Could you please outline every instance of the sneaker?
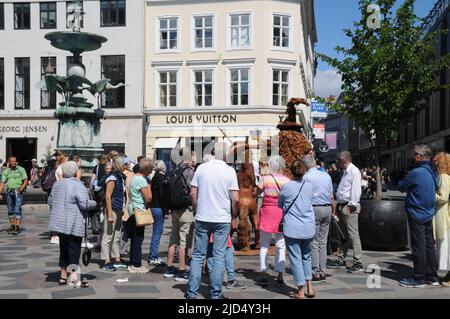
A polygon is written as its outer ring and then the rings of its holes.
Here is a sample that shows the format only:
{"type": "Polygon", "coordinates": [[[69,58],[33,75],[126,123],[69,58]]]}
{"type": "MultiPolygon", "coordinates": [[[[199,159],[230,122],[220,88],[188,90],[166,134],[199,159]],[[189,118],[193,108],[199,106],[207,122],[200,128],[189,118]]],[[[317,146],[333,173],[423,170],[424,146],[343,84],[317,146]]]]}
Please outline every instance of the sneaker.
{"type": "Polygon", "coordinates": [[[425,284],[417,282],[415,279],[411,278],[407,279],[404,279],[399,282],[399,284],[401,287],[410,288],[425,288],[425,284]]]}
{"type": "Polygon", "coordinates": [[[50,241],[51,244],[59,245],[59,237],[57,236],[52,236],[52,237],[50,241]]]}
{"type": "Polygon", "coordinates": [[[225,287],[228,289],[239,290],[247,289],[247,286],[243,284],[236,280],[232,281],[229,281],[225,283],[225,287]]]}
{"type": "Polygon", "coordinates": [[[364,271],[363,267],[361,263],[353,263],[353,265],[352,266],[348,268],[348,273],[351,273],[364,272],[364,271]]]}
{"type": "Polygon", "coordinates": [[[20,228],[19,227],[15,227],[15,229],[10,233],[13,235],[18,235],[20,232],[20,228]]]}
{"type": "Polygon", "coordinates": [[[126,269],[124,270],[128,269],[128,268],[127,264],[122,261],[118,262],[114,262],[113,267],[120,270],[121,269],[123,270],[126,269]]]}
{"type": "Polygon", "coordinates": [[[105,265],[101,268],[104,270],[109,272],[113,272],[117,270],[116,269],[112,263],[106,263],[108,264],[103,264],[105,265]]]}
{"type": "Polygon", "coordinates": [[[180,282],[188,282],[189,280],[189,275],[187,271],[185,270],[180,270],[182,271],[178,271],[175,277],[175,281],[180,282]]]}
{"type": "Polygon", "coordinates": [[[434,287],[440,287],[441,285],[439,281],[439,280],[434,279],[432,280],[427,280],[426,279],[425,284],[430,285],[434,287]]]}
{"type": "Polygon", "coordinates": [[[171,266],[170,267],[169,266],[163,276],[165,278],[171,278],[175,277],[175,276],[177,273],[176,269],[174,268],[176,267],[171,266]]]}
{"type": "Polygon", "coordinates": [[[326,281],[326,279],[324,275],[313,275],[312,282],[317,283],[322,283],[326,281]]]}
{"type": "Polygon", "coordinates": [[[84,239],[81,245],[82,249],[83,248],[93,249],[94,247],[95,246],[91,243],[87,241],[84,241],[84,239]]]}
{"type": "Polygon", "coordinates": [[[129,265],[128,270],[130,273],[141,274],[148,273],[149,271],[149,269],[143,266],[140,267],[130,266],[129,265]]]}
{"type": "Polygon", "coordinates": [[[339,258],[339,259],[331,261],[327,267],[328,268],[333,269],[342,268],[346,268],[346,261],[342,259],[339,258]]]}
{"type": "Polygon", "coordinates": [[[148,260],[148,264],[151,266],[165,266],[166,264],[162,259],[158,258],[154,259],[150,259],[148,260]]]}

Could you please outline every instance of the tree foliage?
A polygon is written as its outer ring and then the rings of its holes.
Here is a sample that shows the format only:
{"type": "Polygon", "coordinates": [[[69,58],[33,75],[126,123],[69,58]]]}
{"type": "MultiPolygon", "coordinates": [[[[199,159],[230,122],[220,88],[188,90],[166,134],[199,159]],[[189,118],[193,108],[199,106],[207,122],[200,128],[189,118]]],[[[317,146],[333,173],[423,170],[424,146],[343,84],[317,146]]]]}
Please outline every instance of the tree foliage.
{"type": "Polygon", "coordinates": [[[344,98],[344,105],[335,105],[337,110],[355,120],[368,136],[374,130],[378,141],[396,138],[401,121],[409,119],[426,106],[427,100],[434,91],[443,87],[436,80],[439,71],[449,67],[450,55],[437,58],[436,53],[436,44],[440,37],[446,30],[427,33],[422,26],[424,20],[417,17],[414,11],[415,0],[405,0],[397,10],[393,12],[395,0],[379,0],[374,2],[380,6],[382,16],[381,27],[377,29],[369,28],[367,23],[370,13],[366,12],[368,5],[373,2],[369,0],[360,0],[359,5],[361,13],[360,21],[354,22],[354,30],[344,29],[345,35],[351,39],[351,48],[335,47],[336,51],[343,54],[344,58],[340,60],[318,53],[318,57],[338,70],[342,77],[344,98]]]}

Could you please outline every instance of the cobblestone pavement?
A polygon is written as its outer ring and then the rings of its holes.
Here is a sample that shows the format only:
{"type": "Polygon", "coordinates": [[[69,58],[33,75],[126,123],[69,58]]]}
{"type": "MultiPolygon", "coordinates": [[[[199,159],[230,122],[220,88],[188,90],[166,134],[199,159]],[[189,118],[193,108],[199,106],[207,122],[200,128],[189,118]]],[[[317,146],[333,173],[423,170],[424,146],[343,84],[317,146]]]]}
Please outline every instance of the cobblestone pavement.
{"type": "MultiPolygon", "coordinates": [[[[187,285],[163,278],[164,267],[151,267],[150,274],[130,274],[126,271],[106,272],[99,268],[99,251],[93,252],[93,260],[88,267],[82,267],[83,277],[90,281],[91,288],[75,289],[58,286],[58,262],[59,246],[49,244],[47,231],[48,223],[48,205],[26,205],[24,211],[24,229],[17,237],[7,234],[8,223],[4,206],[0,206],[3,216],[0,222],[0,298],[16,298],[20,299],[49,298],[155,298],[178,299],[182,298],[187,285]],[[119,283],[115,280],[129,278],[127,283],[119,283]]],[[[381,269],[381,288],[370,290],[367,286],[368,273],[349,274],[344,270],[329,269],[327,282],[315,285],[317,297],[330,299],[343,298],[349,299],[360,298],[450,298],[450,289],[428,287],[424,289],[406,289],[398,286],[398,279],[410,274],[412,262],[409,252],[392,253],[384,252],[365,252],[364,265],[377,264],[381,269]]],[[[289,266],[285,280],[288,285],[284,288],[278,288],[274,280],[265,289],[255,284],[259,262],[258,256],[252,257],[235,257],[235,266],[239,280],[249,287],[244,291],[231,291],[224,288],[225,295],[230,298],[269,299],[287,299],[290,292],[295,290],[289,266]]],[[[167,218],[161,244],[162,257],[166,257],[167,246],[170,233],[170,220],[167,218]]],[[[146,232],[146,239],[143,245],[144,261],[148,257],[149,241],[151,231],[149,226],[146,232]]],[[[208,288],[205,282],[200,291],[201,297],[208,297],[208,288]]],[[[96,240],[93,236],[91,242],[96,240]]]]}

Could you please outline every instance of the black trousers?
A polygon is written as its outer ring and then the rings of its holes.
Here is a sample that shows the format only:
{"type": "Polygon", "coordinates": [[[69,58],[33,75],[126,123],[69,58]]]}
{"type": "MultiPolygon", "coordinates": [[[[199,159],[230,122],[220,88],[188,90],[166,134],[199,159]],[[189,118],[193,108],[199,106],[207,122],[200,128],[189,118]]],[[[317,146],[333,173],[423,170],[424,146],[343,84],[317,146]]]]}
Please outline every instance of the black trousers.
{"type": "Polygon", "coordinates": [[[145,227],[137,227],[135,217],[134,215],[129,218],[125,224],[126,229],[126,233],[129,239],[131,239],[130,244],[130,265],[137,267],[142,267],[142,245],[144,238],[145,227]]]}
{"type": "Polygon", "coordinates": [[[79,237],[71,235],[62,234],[58,234],[59,238],[60,248],[60,253],[59,266],[64,268],[73,265],[78,265],[81,253],[81,249],[82,237],[79,237]]]}
{"type": "Polygon", "coordinates": [[[425,280],[438,281],[438,276],[437,272],[438,266],[437,257],[434,244],[432,220],[425,223],[421,223],[416,221],[411,218],[408,218],[411,236],[411,249],[413,257],[414,271],[414,279],[419,283],[423,284],[425,280]]]}

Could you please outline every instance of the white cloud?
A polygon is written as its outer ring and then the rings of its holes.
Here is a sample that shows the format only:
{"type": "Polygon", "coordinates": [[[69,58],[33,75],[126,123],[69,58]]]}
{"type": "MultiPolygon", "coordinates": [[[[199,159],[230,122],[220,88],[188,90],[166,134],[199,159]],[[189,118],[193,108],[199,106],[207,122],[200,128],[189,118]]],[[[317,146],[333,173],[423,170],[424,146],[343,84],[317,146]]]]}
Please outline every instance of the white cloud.
{"type": "Polygon", "coordinates": [[[333,69],[322,71],[318,70],[315,80],[315,92],[317,96],[322,97],[327,97],[331,95],[338,96],[341,92],[341,85],[342,83],[341,76],[334,70],[333,69]]]}

